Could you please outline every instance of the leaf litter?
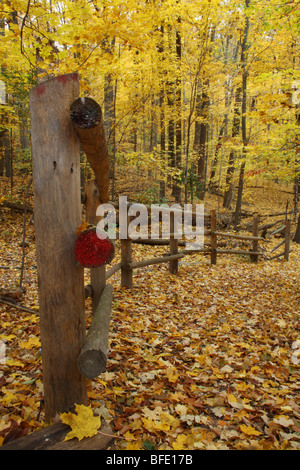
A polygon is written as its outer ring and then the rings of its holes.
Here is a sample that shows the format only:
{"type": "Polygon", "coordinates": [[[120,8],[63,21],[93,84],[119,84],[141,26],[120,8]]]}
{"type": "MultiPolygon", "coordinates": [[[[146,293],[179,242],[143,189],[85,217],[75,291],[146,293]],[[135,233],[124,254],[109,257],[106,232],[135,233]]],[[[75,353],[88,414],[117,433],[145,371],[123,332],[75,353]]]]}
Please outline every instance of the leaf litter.
{"type": "MultiPolygon", "coordinates": [[[[109,423],[116,437],[117,449],[221,450],[226,449],[287,450],[300,448],[299,364],[300,286],[299,280],[300,248],[294,243],[289,262],[277,261],[261,261],[255,264],[242,257],[221,255],[216,266],[210,266],[208,257],[199,254],[185,259],[180,263],[178,275],[171,275],[166,264],[134,271],[134,287],[129,290],[120,287],[120,274],[116,274],[111,278],[114,288],[114,295],[107,371],[88,383],[89,402],[95,415],[99,415],[109,423]]],[[[28,313],[6,304],[0,304],[1,313],[0,398],[0,444],[15,439],[44,426],[42,379],[38,313],[28,313]]],[[[1,280],[1,288],[17,284],[16,266],[20,265],[22,251],[19,245],[20,233],[8,227],[2,236],[1,253],[4,262],[12,268],[5,270],[1,280]]],[[[39,309],[35,263],[33,227],[29,224],[27,238],[31,241],[26,252],[24,283],[26,290],[20,302],[33,310],[39,309]]],[[[134,259],[145,259],[161,254],[161,248],[152,248],[134,245],[134,259]]],[[[87,300],[87,318],[91,303],[87,300]]],[[[15,227],[15,215],[10,225],[15,227]]]]}

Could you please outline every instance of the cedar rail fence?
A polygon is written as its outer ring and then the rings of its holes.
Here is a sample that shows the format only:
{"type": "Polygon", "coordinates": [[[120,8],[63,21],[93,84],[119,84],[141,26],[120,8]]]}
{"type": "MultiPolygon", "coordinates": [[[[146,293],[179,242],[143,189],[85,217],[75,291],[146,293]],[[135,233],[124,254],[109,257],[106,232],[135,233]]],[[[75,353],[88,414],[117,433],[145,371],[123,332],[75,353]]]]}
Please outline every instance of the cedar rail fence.
{"type": "MultiPolygon", "coordinates": [[[[121,269],[121,286],[129,288],[133,286],[133,270],[157,264],[169,263],[169,271],[173,274],[178,272],[178,263],[179,259],[198,253],[210,254],[210,261],[211,265],[216,265],[218,255],[226,254],[239,255],[249,255],[252,262],[258,262],[259,257],[264,257],[266,252],[259,249],[259,242],[268,243],[269,240],[258,235],[259,231],[258,223],[260,219],[256,216],[253,218],[252,235],[243,235],[236,233],[222,232],[217,230],[217,217],[216,210],[212,210],[204,215],[205,226],[210,226],[210,229],[204,229],[204,236],[211,240],[205,242],[202,248],[193,250],[179,249],[179,246],[185,245],[185,241],[175,238],[175,234],[171,232],[169,240],[165,239],[142,239],[132,240],[129,236],[124,240],[120,240],[121,248],[121,261],[106,271],[106,281],[121,269]],[[132,251],[132,243],[136,243],[154,245],[169,245],[169,252],[162,256],[140,261],[134,261],[132,251]],[[234,239],[246,242],[249,241],[252,245],[250,250],[239,250],[227,248],[218,248],[218,239],[234,239]]],[[[275,247],[272,252],[284,244],[284,251],[267,259],[271,260],[283,256],[286,261],[289,261],[290,245],[290,221],[286,220],[286,225],[279,229],[285,232],[284,240],[275,247]]],[[[171,231],[174,226],[174,213],[171,209],[170,216],[171,231]]],[[[117,210],[118,208],[118,203],[112,203],[117,210]]],[[[146,208],[151,210],[151,205],[146,208]]],[[[193,216],[196,215],[193,211],[193,216]]],[[[277,229],[274,233],[278,232],[277,229]]]]}

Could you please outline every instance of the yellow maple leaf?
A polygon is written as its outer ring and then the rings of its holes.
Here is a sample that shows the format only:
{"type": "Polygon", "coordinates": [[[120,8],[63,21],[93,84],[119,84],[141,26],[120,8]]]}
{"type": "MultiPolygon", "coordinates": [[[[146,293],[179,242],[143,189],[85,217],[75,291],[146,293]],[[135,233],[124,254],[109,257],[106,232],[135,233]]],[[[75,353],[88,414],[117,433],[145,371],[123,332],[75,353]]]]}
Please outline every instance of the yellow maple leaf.
{"type": "Polygon", "coordinates": [[[2,399],[2,404],[4,405],[8,405],[14,403],[15,403],[20,400],[17,400],[17,397],[15,393],[11,392],[8,390],[5,391],[5,395],[2,399]]]}
{"type": "Polygon", "coordinates": [[[176,439],[176,441],[172,442],[172,446],[174,450],[181,450],[186,449],[186,445],[188,440],[186,435],[182,434],[179,434],[176,439]]]}
{"type": "Polygon", "coordinates": [[[32,337],[27,341],[21,342],[20,346],[22,347],[20,348],[31,349],[35,347],[40,347],[41,345],[40,341],[38,337],[32,337]]]}
{"type": "Polygon", "coordinates": [[[227,394],[228,403],[234,408],[238,409],[242,409],[243,407],[243,405],[242,404],[238,402],[237,398],[233,395],[231,394],[227,394]]]}
{"type": "Polygon", "coordinates": [[[170,414],[166,412],[162,412],[160,416],[161,419],[164,424],[169,426],[169,428],[174,429],[175,429],[180,426],[180,421],[176,418],[174,417],[170,414]]]}
{"type": "Polygon", "coordinates": [[[101,420],[100,416],[94,416],[91,406],[80,405],[76,404],[75,407],[76,414],[70,412],[68,413],[62,413],[61,416],[62,422],[70,426],[72,430],[65,437],[64,441],[74,438],[78,438],[80,440],[86,437],[91,437],[97,434],[97,432],[101,425],[101,420]]]}
{"type": "Polygon", "coordinates": [[[15,366],[24,368],[23,367],[26,365],[20,361],[16,359],[15,359],[10,358],[6,360],[6,364],[10,366],[15,366]]]}
{"type": "Polygon", "coordinates": [[[166,432],[168,432],[170,429],[170,424],[166,422],[162,421],[155,421],[153,425],[153,427],[154,429],[159,431],[160,430],[166,432]]]}
{"type": "Polygon", "coordinates": [[[154,421],[151,419],[146,418],[142,417],[142,421],[144,426],[147,430],[151,432],[155,431],[156,427],[156,421],[154,421]]]}
{"type": "Polygon", "coordinates": [[[169,367],[166,372],[167,377],[169,381],[169,382],[174,383],[178,380],[179,376],[179,375],[174,367],[169,367]]]}
{"type": "Polygon", "coordinates": [[[129,442],[126,447],[126,450],[141,450],[141,447],[139,443],[137,442],[131,443],[133,442],[129,442]]]}
{"type": "Polygon", "coordinates": [[[243,433],[248,435],[251,436],[255,435],[256,436],[261,435],[262,433],[258,431],[254,428],[252,426],[240,425],[240,428],[243,433]]]}
{"type": "Polygon", "coordinates": [[[0,339],[6,341],[10,341],[14,339],[15,337],[16,339],[16,335],[12,334],[8,335],[2,335],[1,334],[0,339]]]}

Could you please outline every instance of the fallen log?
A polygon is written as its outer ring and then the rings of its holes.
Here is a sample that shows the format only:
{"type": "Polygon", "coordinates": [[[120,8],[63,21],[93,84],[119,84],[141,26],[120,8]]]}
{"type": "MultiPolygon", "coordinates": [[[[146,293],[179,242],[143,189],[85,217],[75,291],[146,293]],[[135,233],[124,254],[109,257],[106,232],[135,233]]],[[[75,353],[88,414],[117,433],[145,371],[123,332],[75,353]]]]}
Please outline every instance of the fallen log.
{"type": "Polygon", "coordinates": [[[3,206],[9,208],[16,211],[21,212],[33,213],[33,208],[29,206],[25,205],[27,206],[17,203],[12,203],[8,201],[5,200],[1,202],[2,207],[3,206]]]}
{"type": "Polygon", "coordinates": [[[91,379],[96,377],[106,370],[108,351],[108,341],[110,320],[112,301],[113,288],[111,284],[107,284],[104,288],[97,308],[94,315],[88,332],[77,362],[80,373],[86,378],[91,379]]]}

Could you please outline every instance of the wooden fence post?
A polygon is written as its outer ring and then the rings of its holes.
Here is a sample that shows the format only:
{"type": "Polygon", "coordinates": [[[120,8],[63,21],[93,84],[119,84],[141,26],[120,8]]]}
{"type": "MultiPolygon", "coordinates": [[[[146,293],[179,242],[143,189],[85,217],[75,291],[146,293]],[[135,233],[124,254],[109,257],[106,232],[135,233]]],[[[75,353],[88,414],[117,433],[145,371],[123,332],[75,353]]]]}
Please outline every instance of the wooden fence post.
{"type": "MultiPolygon", "coordinates": [[[[256,215],[253,219],[253,228],[252,233],[254,237],[258,237],[258,222],[259,220],[257,216],[256,215]]],[[[253,240],[252,251],[256,253],[257,251],[258,253],[258,240],[253,240]]],[[[252,262],[257,262],[258,260],[258,255],[256,254],[251,254],[250,252],[250,258],[252,262]]]]}
{"type": "Polygon", "coordinates": [[[47,422],[59,412],[65,412],[76,403],[81,404],[86,402],[86,380],[80,373],[77,366],[77,360],[85,338],[84,291],[84,282],[83,267],[75,264],[74,249],[77,229],[81,222],[80,167],[80,149],[79,142],[72,125],[69,112],[70,105],[79,94],[79,80],[77,74],[66,74],[44,82],[30,91],[31,132],[32,150],[36,249],[39,291],[40,330],[42,352],[44,397],[46,418],[47,422]]]}
{"type": "MultiPolygon", "coordinates": [[[[178,240],[174,238],[175,224],[175,218],[174,211],[170,211],[170,236],[169,247],[170,255],[174,255],[178,253],[178,240]]],[[[178,272],[178,259],[174,259],[169,262],[169,272],[173,274],[179,273],[178,272]]]]}
{"type": "Polygon", "coordinates": [[[217,261],[217,235],[213,232],[216,232],[217,225],[216,222],[216,210],[212,210],[210,211],[211,219],[211,265],[216,265],[217,261]]]}
{"type": "Polygon", "coordinates": [[[127,239],[120,239],[121,249],[121,287],[131,288],[133,284],[133,273],[130,264],[132,261],[132,243],[129,237],[128,232],[128,228],[130,219],[127,215],[127,239]]]}
{"type": "MultiPolygon", "coordinates": [[[[86,221],[95,226],[96,226],[99,218],[96,216],[96,212],[97,208],[101,203],[98,191],[94,181],[93,180],[85,182],[86,210],[86,221]]],[[[90,269],[90,275],[92,291],[92,314],[94,315],[98,305],[104,288],[106,283],[106,266],[104,265],[99,267],[94,267],[90,269]]]]}
{"type": "Polygon", "coordinates": [[[285,236],[285,244],[284,257],[285,261],[288,261],[289,259],[290,247],[290,243],[291,225],[291,221],[289,220],[286,221],[285,236]]]}
{"type": "Polygon", "coordinates": [[[85,342],[78,359],[78,367],[81,373],[87,378],[91,379],[95,378],[106,370],[108,352],[109,334],[111,311],[112,304],[113,288],[111,284],[107,284],[104,288],[98,305],[92,320],[85,342]]]}

